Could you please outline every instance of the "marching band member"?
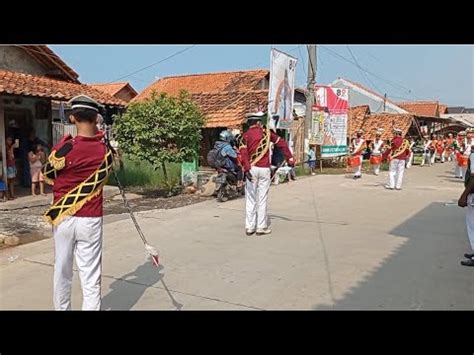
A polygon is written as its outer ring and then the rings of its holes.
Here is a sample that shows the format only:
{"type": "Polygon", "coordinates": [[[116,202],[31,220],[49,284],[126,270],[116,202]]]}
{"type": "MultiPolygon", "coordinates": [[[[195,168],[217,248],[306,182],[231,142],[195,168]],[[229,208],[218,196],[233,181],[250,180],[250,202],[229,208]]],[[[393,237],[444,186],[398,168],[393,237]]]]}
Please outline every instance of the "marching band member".
{"type": "Polygon", "coordinates": [[[455,178],[459,178],[462,179],[464,178],[465,170],[466,159],[465,154],[467,150],[467,145],[466,132],[462,131],[458,133],[456,145],[456,151],[455,174],[455,178]]]}
{"type": "Polygon", "coordinates": [[[406,160],[409,156],[410,153],[409,148],[410,144],[409,144],[408,140],[402,138],[403,131],[397,128],[393,128],[394,136],[391,143],[391,148],[384,152],[384,158],[388,158],[390,163],[389,170],[389,184],[384,187],[391,190],[395,189],[401,191],[403,179],[406,160]]]}
{"type": "Polygon", "coordinates": [[[375,140],[374,141],[370,143],[371,153],[370,161],[373,167],[375,176],[378,176],[380,172],[380,167],[382,158],[382,154],[384,147],[384,143],[382,139],[381,138],[383,131],[382,129],[377,129],[375,136],[375,140]]]}
{"type": "Polygon", "coordinates": [[[449,133],[447,139],[446,138],[445,150],[443,153],[444,158],[445,162],[447,160],[448,162],[453,161],[454,155],[454,143],[455,141],[452,133],[449,133]]]}
{"type": "Polygon", "coordinates": [[[281,150],[290,168],[294,166],[294,160],[287,143],[271,130],[264,127],[261,121],[265,115],[262,111],[248,116],[247,121],[249,128],[242,136],[240,150],[242,160],[245,174],[246,218],[246,233],[249,237],[255,233],[258,235],[266,235],[271,233],[269,226],[269,220],[267,214],[267,204],[268,194],[271,182],[271,177],[270,144],[272,143],[281,150]]]}
{"type": "Polygon", "coordinates": [[[84,95],[80,95],[71,100],[72,112],[70,118],[77,128],[77,136],[73,138],[69,135],[63,138],[53,149],[43,170],[46,182],[53,185],[54,201],[45,214],[45,219],[53,225],[53,234],[55,246],[54,279],[54,309],[59,310],[71,310],[71,290],[73,274],[73,262],[75,258],[80,277],[83,294],[82,310],[100,310],[101,300],[102,241],[103,227],[103,188],[111,171],[113,161],[112,152],[105,146],[104,133],[97,130],[97,118],[100,107],[96,101],[84,95]]]}
{"type": "Polygon", "coordinates": [[[431,166],[431,157],[430,148],[432,145],[432,141],[427,134],[424,137],[424,144],[423,149],[422,160],[420,166],[424,166],[425,162],[427,161],[429,166],[431,166]]]}
{"type": "Polygon", "coordinates": [[[356,133],[356,138],[352,141],[351,150],[351,156],[359,159],[358,163],[354,167],[354,175],[353,179],[357,179],[361,178],[362,164],[363,158],[362,153],[365,148],[365,141],[362,137],[363,133],[363,129],[359,129],[356,133]]]}
{"type": "Polygon", "coordinates": [[[444,163],[444,157],[445,143],[443,137],[440,135],[439,134],[436,141],[435,150],[435,159],[438,158],[440,159],[441,163],[444,163]]]}
{"type": "Polygon", "coordinates": [[[411,168],[412,164],[413,164],[414,156],[413,149],[416,143],[415,139],[412,136],[410,139],[410,145],[409,150],[410,148],[410,154],[406,164],[406,168],[408,169],[411,168]]]}
{"type": "Polygon", "coordinates": [[[432,166],[435,163],[436,153],[437,138],[435,134],[431,134],[431,138],[430,136],[432,142],[430,148],[430,160],[432,166]]]}

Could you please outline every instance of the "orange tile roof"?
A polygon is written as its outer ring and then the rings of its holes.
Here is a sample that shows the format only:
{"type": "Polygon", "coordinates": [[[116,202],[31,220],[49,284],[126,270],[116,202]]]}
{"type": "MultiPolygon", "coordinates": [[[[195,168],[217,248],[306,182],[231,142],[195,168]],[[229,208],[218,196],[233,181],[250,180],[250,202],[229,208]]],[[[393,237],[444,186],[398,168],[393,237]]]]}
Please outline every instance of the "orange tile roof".
{"type": "Polygon", "coordinates": [[[59,100],[69,100],[78,95],[83,94],[87,95],[96,100],[102,104],[113,105],[122,107],[127,106],[125,102],[110,95],[86,85],[62,81],[44,77],[2,70],[0,70],[0,93],[26,96],[41,97],[59,100]]]}
{"type": "Polygon", "coordinates": [[[406,135],[414,119],[414,114],[383,113],[375,113],[371,114],[367,106],[359,106],[350,109],[348,113],[349,127],[348,134],[351,138],[355,134],[358,129],[363,129],[365,139],[369,140],[374,139],[376,130],[380,128],[383,129],[382,138],[383,140],[387,140],[393,138],[392,128],[398,128],[402,129],[404,137],[406,135]]]}
{"type": "Polygon", "coordinates": [[[411,102],[401,102],[396,105],[401,107],[407,111],[416,115],[420,116],[439,117],[439,103],[436,101],[415,101],[411,102]]]}
{"type": "Polygon", "coordinates": [[[364,106],[359,106],[353,107],[348,110],[348,130],[351,136],[357,130],[361,127],[364,120],[367,115],[370,114],[370,109],[368,105],[362,105],[364,106]]]}
{"type": "Polygon", "coordinates": [[[255,90],[253,91],[230,92],[216,93],[202,93],[190,95],[196,103],[207,118],[205,126],[207,128],[225,127],[230,128],[236,128],[243,124],[246,113],[258,111],[267,106],[268,98],[268,90],[255,90]]]}
{"type": "Polygon", "coordinates": [[[131,91],[136,95],[138,94],[128,82],[121,82],[117,83],[99,83],[89,84],[89,86],[104,92],[112,96],[116,95],[116,94],[124,88],[128,86],[131,91]]]}
{"type": "Polygon", "coordinates": [[[267,70],[248,70],[244,71],[222,72],[199,74],[175,76],[166,77],[158,80],[152,84],[136,97],[132,101],[139,101],[149,97],[153,91],[159,92],[165,92],[171,95],[177,95],[181,90],[185,90],[192,94],[201,93],[237,91],[258,90],[263,88],[258,85],[270,72],[267,70]]]}

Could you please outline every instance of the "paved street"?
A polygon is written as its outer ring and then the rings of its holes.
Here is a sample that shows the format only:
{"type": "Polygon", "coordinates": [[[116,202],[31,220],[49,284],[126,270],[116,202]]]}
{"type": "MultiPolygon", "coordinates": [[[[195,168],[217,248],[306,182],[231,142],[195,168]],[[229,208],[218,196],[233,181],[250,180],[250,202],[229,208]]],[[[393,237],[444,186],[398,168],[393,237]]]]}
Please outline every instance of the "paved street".
{"type": "MultiPolygon", "coordinates": [[[[161,250],[163,267],[157,271],[145,257],[143,247],[131,221],[125,215],[106,217],[103,265],[103,308],[117,310],[171,310],[177,307],[186,310],[260,310],[283,309],[309,310],[352,309],[390,310],[465,310],[474,308],[474,268],[463,267],[459,263],[464,253],[469,251],[464,222],[464,211],[455,205],[462,190],[462,181],[452,179],[451,162],[428,168],[415,166],[406,172],[403,191],[387,191],[383,187],[387,179],[386,171],[378,177],[365,175],[355,182],[348,175],[310,177],[272,188],[269,203],[273,233],[267,237],[245,237],[243,215],[244,199],[219,204],[214,200],[171,210],[156,210],[139,214],[140,223],[150,242],[161,250]],[[164,286],[169,289],[173,302],[164,286]]],[[[46,240],[0,251],[0,309],[52,309],[53,239],[46,240]],[[7,261],[10,256],[19,256],[14,262],[7,261]]],[[[76,271],[73,289],[73,309],[80,309],[81,299],[78,275],[76,271]]]]}

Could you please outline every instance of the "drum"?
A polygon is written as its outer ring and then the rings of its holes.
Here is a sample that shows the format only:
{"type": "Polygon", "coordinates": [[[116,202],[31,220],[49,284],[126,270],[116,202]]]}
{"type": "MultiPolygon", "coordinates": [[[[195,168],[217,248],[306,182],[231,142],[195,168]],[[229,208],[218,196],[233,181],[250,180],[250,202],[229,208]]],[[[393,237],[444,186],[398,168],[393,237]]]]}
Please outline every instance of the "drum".
{"type": "Polygon", "coordinates": [[[459,155],[458,158],[458,164],[459,166],[465,168],[463,167],[467,167],[468,163],[468,157],[463,155],[459,155]]]}
{"type": "Polygon", "coordinates": [[[371,165],[380,165],[382,161],[382,156],[380,155],[371,155],[370,160],[369,160],[371,165]]]}
{"type": "Polygon", "coordinates": [[[360,165],[361,163],[361,158],[358,154],[357,156],[349,156],[347,160],[347,163],[349,167],[356,167],[360,165]]]}

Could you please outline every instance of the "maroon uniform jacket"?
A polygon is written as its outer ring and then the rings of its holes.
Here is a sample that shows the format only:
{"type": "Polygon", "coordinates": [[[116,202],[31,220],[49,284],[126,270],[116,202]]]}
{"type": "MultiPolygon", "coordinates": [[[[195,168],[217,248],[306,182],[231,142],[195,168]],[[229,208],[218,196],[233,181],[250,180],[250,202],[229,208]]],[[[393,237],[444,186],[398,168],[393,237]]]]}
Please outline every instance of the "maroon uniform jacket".
{"type": "MultiPolygon", "coordinates": [[[[258,126],[252,126],[243,135],[243,145],[240,149],[241,156],[243,167],[245,172],[249,171],[251,167],[251,158],[252,154],[256,151],[262,139],[265,128],[262,128],[258,126]]],[[[280,148],[286,160],[292,158],[292,154],[286,142],[280,137],[272,131],[270,131],[271,133],[270,141],[274,143],[278,148],[280,148]]],[[[268,149],[264,156],[260,160],[253,165],[257,167],[268,168],[271,166],[270,157],[270,149],[268,149]]]]}
{"type": "MultiPolygon", "coordinates": [[[[384,153],[384,157],[386,158],[390,154],[398,149],[402,144],[404,140],[402,137],[398,136],[392,140],[391,144],[391,148],[384,153]]],[[[410,150],[408,147],[406,150],[396,157],[393,159],[405,160],[409,158],[410,154],[410,150]]]]}
{"type": "MultiPolygon", "coordinates": [[[[56,202],[64,195],[84,181],[98,169],[103,161],[106,153],[106,147],[103,141],[103,134],[101,131],[96,137],[89,137],[77,136],[73,138],[69,136],[62,139],[52,150],[57,150],[67,141],[72,142],[73,146],[72,150],[65,156],[65,167],[58,171],[53,187],[54,202],[56,202]]],[[[75,213],[75,217],[101,217],[103,214],[103,195],[101,190],[100,194],[85,204],[79,211],[75,213]]]]}

